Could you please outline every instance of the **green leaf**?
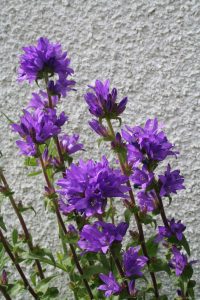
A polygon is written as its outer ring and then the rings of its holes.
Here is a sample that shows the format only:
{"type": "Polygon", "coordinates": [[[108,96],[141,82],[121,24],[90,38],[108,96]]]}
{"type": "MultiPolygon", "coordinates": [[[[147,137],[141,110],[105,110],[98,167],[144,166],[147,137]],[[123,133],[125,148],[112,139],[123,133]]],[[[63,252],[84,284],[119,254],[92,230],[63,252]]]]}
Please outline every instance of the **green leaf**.
{"type": "Polygon", "coordinates": [[[130,221],[130,220],[133,214],[132,214],[131,210],[127,208],[124,213],[124,215],[126,223],[128,223],[129,225],[130,221]]]}
{"type": "Polygon", "coordinates": [[[159,244],[155,242],[156,235],[155,235],[151,237],[150,237],[146,243],[146,246],[148,254],[150,258],[156,256],[158,249],[159,244]]]}
{"type": "Polygon", "coordinates": [[[38,170],[40,171],[33,172],[28,174],[29,178],[30,177],[36,176],[42,173],[42,170],[38,170]]]}
{"type": "Polygon", "coordinates": [[[91,266],[90,266],[86,268],[83,269],[84,277],[84,278],[88,279],[92,277],[94,275],[98,275],[100,273],[104,273],[106,271],[107,273],[107,271],[104,266],[100,265],[93,265],[91,266]]]}
{"type": "Polygon", "coordinates": [[[189,256],[190,256],[190,247],[188,242],[185,237],[185,235],[183,235],[183,237],[181,241],[181,245],[182,245],[189,256]]]}
{"type": "Polygon", "coordinates": [[[10,124],[16,123],[8,117],[5,113],[1,112],[7,120],[9,123],[10,124]]]}
{"type": "Polygon", "coordinates": [[[44,300],[54,299],[57,298],[58,294],[59,296],[59,292],[57,288],[55,287],[52,287],[48,288],[44,296],[43,295],[41,299],[44,300]]]}
{"type": "Polygon", "coordinates": [[[59,275],[52,275],[54,276],[50,276],[43,279],[39,282],[36,288],[37,292],[40,292],[44,294],[47,292],[49,285],[50,281],[59,275]]]}
{"type": "Polygon", "coordinates": [[[32,207],[34,206],[29,206],[25,207],[21,204],[19,205],[18,206],[18,210],[22,213],[29,210],[32,210],[36,216],[36,212],[34,208],[32,207]]]}
{"type": "Polygon", "coordinates": [[[17,244],[18,238],[18,233],[17,229],[14,229],[12,233],[12,241],[14,245],[17,244]]]}
{"type": "Polygon", "coordinates": [[[6,226],[3,219],[3,216],[0,216],[0,227],[5,231],[7,231],[6,226]]]}
{"type": "Polygon", "coordinates": [[[193,273],[193,269],[191,265],[189,264],[185,267],[184,271],[181,276],[181,279],[186,282],[192,277],[193,273]]]}
{"type": "Polygon", "coordinates": [[[157,224],[156,220],[151,216],[152,215],[140,213],[139,215],[140,219],[141,222],[146,225],[149,224],[154,225],[154,226],[156,230],[157,224]]]}
{"type": "Polygon", "coordinates": [[[38,165],[37,161],[35,157],[26,157],[24,163],[25,166],[37,166],[38,165]]]}
{"type": "Polygon", "coordinates": [[[167,261],[163,260],[159,258],[156,259],[150,262],[150,265],[149,270],[153,272],[157,272],[164,271],[170,275],[171,273],[171,271],[167,261]]]}

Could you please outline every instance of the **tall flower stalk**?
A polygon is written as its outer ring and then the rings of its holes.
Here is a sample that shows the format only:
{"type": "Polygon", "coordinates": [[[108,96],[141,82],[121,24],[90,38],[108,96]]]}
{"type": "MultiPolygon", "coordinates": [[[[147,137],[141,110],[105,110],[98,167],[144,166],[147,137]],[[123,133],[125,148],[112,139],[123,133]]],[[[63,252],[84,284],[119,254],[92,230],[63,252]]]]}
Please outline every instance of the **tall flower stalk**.
{"type": "MultiPolygon", "coordinates": [[[[0,181],[2,181],[3,185],[4,191],[8,196],[11,204],[15,212],[23,230],[25,237],[25,239],[30,250],[32,251],[34,248],[34,246],[32,242],[32,238],[27,227],[24,219],[16,203],[10,188],[4,175],[2,169],[0,169],[0,181]]],[[[37,267],[38,273],[41,279],[44,279],[44,274],[39,260],[37,258],[35,261],[37,267]]]]}

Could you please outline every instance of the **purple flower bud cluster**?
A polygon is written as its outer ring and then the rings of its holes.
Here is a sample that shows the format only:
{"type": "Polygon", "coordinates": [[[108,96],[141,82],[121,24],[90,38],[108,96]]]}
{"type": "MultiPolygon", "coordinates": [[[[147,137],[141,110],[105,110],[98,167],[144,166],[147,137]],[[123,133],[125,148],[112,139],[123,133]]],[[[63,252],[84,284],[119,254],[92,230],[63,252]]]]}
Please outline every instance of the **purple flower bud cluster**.
{"type": "Polygon", "coordinates": [[[115,197],[126,198],[126,193],[128,189],[126,185],[127,177],[121,174],[120,170],[115,170],[110,167],[106,158],[104,156],[101,162],[96,163],[92,160],[88,160],[87,162],[80,160],[78,165],[72,163],[70,167],[66,172],[65,177],[57,181],[57,185],[62,188],[57,192],[60,194],[61,201],[60,202],[60,208],[62,212],[66,214],[73,211],[83,214],[87,217],[93,216],[97,214],[103,214],[107,203],[107,198],[111,197],[115,197]]]}
{"type": "Polygon", "coordinates": [[[158,226],[158,232],[159,232],[157,237],[156,238],[157,243],[165,238],[169,238],[173,236],[177,236],[175,237],[180,241],[182,240],[183,236],[183,231],[185,231],[186,227],[185,225],[181,223],[181,221],[180,219],[177,223],[173,217],[170,221],[168,221],[169,226],[168,227],[164,226],[158,226]]]}
{"type": "Polygon", "coordinates": [[[183,183],[184,179],[179,170],[171,171],[170,165],[167,166],[167,170],[163,175],[159,175],[158,185],[159,191],[155,192],[155,185],[156,179],[153,171],[157,167],[158,163],[164,160],[168,156],[177,154],[178,152],[173,151],[173,145],[168,140],[158,123],[157,119],[152,120],[148,119],[144,127],[138,126],[131,128],[127,126],[126,130],[122,130],[122,137],[128,142],[127,147],[128,160],[130,165],[132,166],[132,174],[130,178],[136,188],[142,189],[143,190],[137,193],[138,204],[143,212],[150,212],[158,208],[159,197],[166,196],[170,196],[171,193],[175,193],[179,190],[184,189],[183,183]]]}
{"type": "Polygon", "coordinates": [[[117,98],[117,89],[113,88],[111,92],[110,89],[110,82],[111,81],[107,80],[104,82],[99,81],[101,80],[96,80],[94,86],[89,86],[93,91],[94,92],[90,92],[85,95],[85,100],[88,105],[88,106],[90,113],[98,118],[116,118],[125,110],[128,99],[127,97],[123,98],[119,103],[116,102],[117,98]]]}

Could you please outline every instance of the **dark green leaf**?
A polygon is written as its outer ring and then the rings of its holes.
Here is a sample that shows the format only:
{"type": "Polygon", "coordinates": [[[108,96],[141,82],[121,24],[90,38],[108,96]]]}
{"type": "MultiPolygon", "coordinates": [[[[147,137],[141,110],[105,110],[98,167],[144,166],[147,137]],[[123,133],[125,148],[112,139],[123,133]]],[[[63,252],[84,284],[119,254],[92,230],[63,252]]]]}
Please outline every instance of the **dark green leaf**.
{"type": "Polygon", "coordinates": [[[37,292],[42,292],[44,295],[47,291],[49,286],[49,282],[53,279],[59,275],[52,275],[54,276],[46,277],[46,278],[41,280],[38,284],[36,288],[37,292]]]}
{"type": "Polygon", "coordinates": [[[181,241],[181,245],[182,245],[189,256],[190,256],[190,248],[189,244],[184,235],[183,236],[183,237],[181,241]]]}
{"type": "Polygon", "coordinates": [[[3,216],[0,216],[0,227],[5,231],[7,231],[6,226],[3,219],[3,216]]]}
{"type": "Polygon", "coordinates": [[[146,246],[148,254],[150,258],[156,256],[158,249],[159,244],[155,242],[156,235],[155,237],[155,235],[151,237],[150,237],[146,243],[146,246]]]}
{"type": "Polygon", "coordinates": [[[14,229],[12,233],[12,241],[14,245],[17,243],[18,239],[18,233],[17,229],[14,229]]]}
{"type": "Polygon", "coordinates": [[[149,271],[156,272],[164,271],[167,272],[170,276],[171,272],[171,271],[167,261],[163,260],[158,258],[159,259],[156,259],[152,261],[151,261],[149,269],[151,270],[149,271]]]}

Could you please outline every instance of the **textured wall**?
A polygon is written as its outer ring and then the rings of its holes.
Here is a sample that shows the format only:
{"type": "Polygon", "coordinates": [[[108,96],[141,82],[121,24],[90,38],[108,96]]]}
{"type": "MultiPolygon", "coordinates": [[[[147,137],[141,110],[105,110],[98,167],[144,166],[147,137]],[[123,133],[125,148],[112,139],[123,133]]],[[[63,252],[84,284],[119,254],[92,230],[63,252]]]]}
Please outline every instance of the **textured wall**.
{"type": "MultiPolygon", "coordinates": [[[[200,225],[199,221],[200,209],[200,196],[199,189],[200,167],[199,153],[200,139],[199,107],[200,59],[199,53],[200,41],[200,0],[123,0],[113,1],[99,0],[93,1],[71,0],[1,0],[1,9],[0,13],[1,23],[0,35],[1,83],[0,96],[1,94],[0,108],[15,120],[30,97],[30,90],[28,85],[19,86],[16,81],[16,70],[21,47],[34,42],[39,36],[47,36],[53,41],[60,41],[71,57],[77,83],[77,92],[71,94],[63,103],[63,107],[70,117],[69,130],[79,132],[87,150],[96,158],[101,155],[102,149],[93,144],[95,137],[91,132],[87,124],[89,115],[82,97],[88,83],[97,78],[103,79],[110,78],[113,86],[118,87],[120,96],[129,95],[129,105],[123,117],[127,124],[144,123],[147,117],[157,116],[165,125],[170,139],[180,151],[180,158],[172,164],[180,167],[185,178],[187,189],[175,197],[168,214],[182,219],[187,225],[187,235],[191,243],[193,258],[199,257],[200,225]]],[[[5,119],[1,120],[0,130],[1,140],[1,150],[4,155],[3,161],[10,184],[16,190],[18,198],[29,204],[33,204],[37,212],[36,219],[32,214],[28,214],[28,224],[34,234],[34,239],[44,245],[55,247],[58,243],[56,236],[56,227],[53,216],[44,213],[42,198],[42,177],[40,182],[41,192],[36,193],[36,179],[24,177],[27,171],[23,165],[23,158],[18,158],[15,143],[15,136],[11,134],[5,119]],[[42,229],[39,225],[41,219],[43,223],[42,229]]],[[[8,203],[4,205],[3,211],[10,226],[14,226],[13,214],[8,203]]],[[[198,283],[200,272],[197,264],[195,270],[198,283]]],[[[198,291],[197,299],[200,299],[200,286],[198,291]]]]}

